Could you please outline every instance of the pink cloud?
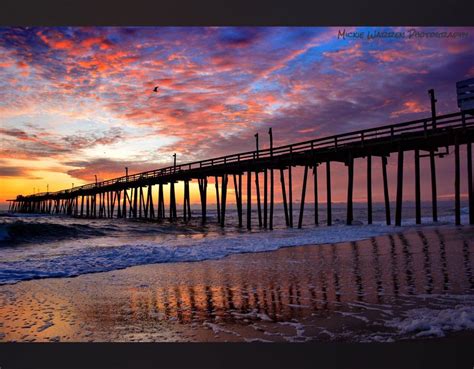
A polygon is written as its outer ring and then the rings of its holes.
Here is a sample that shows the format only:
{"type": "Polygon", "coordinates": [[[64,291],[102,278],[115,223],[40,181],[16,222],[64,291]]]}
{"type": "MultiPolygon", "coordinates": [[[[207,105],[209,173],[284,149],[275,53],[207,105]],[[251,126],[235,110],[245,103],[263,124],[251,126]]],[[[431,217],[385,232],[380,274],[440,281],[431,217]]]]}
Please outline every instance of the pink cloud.
{"type": "Polygon", "coordinates": [[[427,104],[420,104],[419,102],[415,101],[407,101],[403,103],[403,107],[399,110],[391,113],[392,118],[393,117],[397,117],[401,115],[413,113],[427,112],[426,105],[427,104]]]}

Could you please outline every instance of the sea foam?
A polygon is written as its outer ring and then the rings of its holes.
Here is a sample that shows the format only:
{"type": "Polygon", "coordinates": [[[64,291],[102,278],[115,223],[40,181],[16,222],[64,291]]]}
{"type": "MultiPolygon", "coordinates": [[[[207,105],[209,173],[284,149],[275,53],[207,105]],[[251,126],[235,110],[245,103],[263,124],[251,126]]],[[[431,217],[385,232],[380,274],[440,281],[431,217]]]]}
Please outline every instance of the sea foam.
{"type": "Polygon", "coordinates": [[[234,233],[230,235],[215,234],[200,238],[175,236],[160,242],[147,241],[103,247],[99,244],[93,244],[99,240],[92,239],[88,242],[89,246],[74,249],[63,255],[46,257],[34,255],[22,260],[17,260],[0,262],[0,284],[7,284],[31,279],[53,277],[69,277],[89,273],[109,271],[139,265],[156,263],[177,262],[188,262],[222,258],[231,254],[270,251],[285,247],[312,244],[321,244],[360,240],[393,232],[395,228],[386,226],[373,225],[371,226],[355,226],[351,227],[343,226],[299,229],[283,229],[271,231],[234,233]]]}

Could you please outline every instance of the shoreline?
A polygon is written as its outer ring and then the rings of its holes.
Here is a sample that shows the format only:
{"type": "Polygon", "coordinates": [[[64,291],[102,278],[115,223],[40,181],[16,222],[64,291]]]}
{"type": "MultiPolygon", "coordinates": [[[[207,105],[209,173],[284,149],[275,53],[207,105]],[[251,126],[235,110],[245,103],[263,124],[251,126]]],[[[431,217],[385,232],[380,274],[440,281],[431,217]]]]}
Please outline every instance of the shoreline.
{"type": "MultiPolygon", "coordinates": [[[[301,342],[311,340],[388,342],[413,338],[417,333],[423,333],[417,340],[424,339],[423,321],[419,329],[400,334],[401,326],[417,319],[417,309],[426,309],[434,323],[445,315],[449,324],[449,314],[470,314],[474,306],[474,283],[472,277],[474,266],[474,227],[445,225],[412,227],[390,234],[362,240],[332,244],[289,246],[270,251],[239,253],[212,260],[137,265],[118,270],[85,274],[74,277],[38,279],[0,286],[0,341],[43,342],[55,341],[144,342],[270,341],[301,342]],[[465,304],[461,310],[451,306],[465,304]]],[[[427,335],[436,339],[472,339],[472,330],[455,327],[453,331],[441,332],[446,337],[436,338],[439,330],[427,335]]]]}
{"type": "MultiPolygon", "coordinates": [[[[430,230],[438,227],[457,228],[454,224],[444,223],[441,218],[439,224],[431,223],[419,225],[407,224],[400,227],[390,226],[374,223],[373,225],[357,224],[350,226],[340,224],[329,227],[305,227],[301,230],[282,228],[276,228],[270,235],[265,232],[257,232],[231,233],[220,240],[216,230],[207,230],[199,237],[190,237],[160,240],[155,240],[156,234],[152,233],[144,237],[140,235],[138,244],[133,232],[127,235],[118,234],[120,243],[115,243],[114,236],[90,238],[92,245],[97,242],[98,247],[84,247],[89,236],[85,234],[84,238],[66,239],[47,244],[48,248],[36,248],[38,255],[32,254],[32,258],[25,260],[21,259],[22,246],[29,246],[28,242],[18,245],[15,251],[18,255],[11,260],[6,260],[0,268],[4,267],[0,286],[24,282],[30,280],[77,277],[81,275],[107,272],[137,266],[183,262],[199,262],[209,260],[220,260],[231,255],[268,252],[286,248],[314,245],[323,245],[365,240],[370,238],[420,230],[430,230]],[[57,257],[54,253],[57,246],[66,250],[57,257]],[[49,250],[53,250],[51,256],[48,255],[49,250]],[[48,251],[43,258],[43,251],[48,251]]],[[[33,228],[37,233],[38,226],[44,227],[44,225],[33,223],[33,228]]],[[[71,229],[65,229],[74,234],[76,225],[72,224],[71,229]]],[[[29,224],[22,224],[22,228],[29,228],[29,224]]],[[[93,228],[87,231],[95,234],[96,230],[93,228]]],[[[56,225],[51,225],[56,232],[56,225]]],[[[49,226],[46,222],[46,233],[49,226]]]]}

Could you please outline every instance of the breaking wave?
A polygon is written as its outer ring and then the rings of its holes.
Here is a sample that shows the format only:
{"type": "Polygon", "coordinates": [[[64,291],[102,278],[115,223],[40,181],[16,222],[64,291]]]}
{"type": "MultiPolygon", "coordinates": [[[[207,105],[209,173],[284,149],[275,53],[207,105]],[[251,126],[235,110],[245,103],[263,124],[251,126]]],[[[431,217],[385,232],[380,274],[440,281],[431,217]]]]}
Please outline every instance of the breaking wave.
{"type": "Polygon", "coordinates": [[[4,224],[0,224],[0,245],[10,244],[18,244],[26,242],[46,242],[52,240],[65,239],[79,237],[84,237],[101,236],[105,234],[105,230],[103,231],[89,226],[85,224],[73,224],[67,225],[63,224],[26,222],[21,220],[17,220],[10,223],[4,224]]]}

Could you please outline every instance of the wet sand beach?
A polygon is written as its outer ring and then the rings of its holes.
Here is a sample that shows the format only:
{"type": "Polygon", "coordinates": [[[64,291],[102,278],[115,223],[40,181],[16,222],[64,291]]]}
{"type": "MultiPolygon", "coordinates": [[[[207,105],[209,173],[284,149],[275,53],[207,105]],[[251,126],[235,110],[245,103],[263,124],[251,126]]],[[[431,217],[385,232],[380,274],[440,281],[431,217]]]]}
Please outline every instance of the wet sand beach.
{"type": "Polygon", "coordinates": [[[310,340],[364,342],[435,338],[473,340],[474,324],[474,227],[439,226],[435,227],[415,227],[392,234],[359,241],[320,245],[311,245],[283,248],[275,251],[231,255],[219,260],[142,265],[103,273],[87,274],[72,278],[48,278],[0,286],[0,341],[48,342],[52,341],[145,342],[193,341],[302,342],[310,340]]]}

